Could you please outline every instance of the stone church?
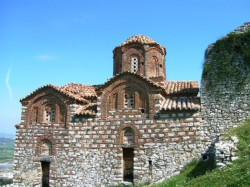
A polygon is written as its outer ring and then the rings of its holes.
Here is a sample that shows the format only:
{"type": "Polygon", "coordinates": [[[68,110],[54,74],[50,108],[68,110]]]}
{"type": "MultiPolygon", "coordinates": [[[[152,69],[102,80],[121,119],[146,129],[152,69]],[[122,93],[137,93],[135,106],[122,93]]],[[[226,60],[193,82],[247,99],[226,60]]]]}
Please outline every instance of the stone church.
{"type": "Polygon", "coordinates": [[[141,184],[159,181],[170,177],[179,173],[183,166],[193,159],[201,156],[201,134],[200,99],[198,95],[199,89],[197,81],[167,81],[165,65],[166,48],[150,38],[142,35],[137,35],[128,39],[113,50],[113,77],[103,84],[97,85],[88,85],[72,83],[63,86],[47,85],[37,89],[21,100],[22,106],[22,112],[21,123],[17,125],[14,167],[14,184],[18,186],[113,186],[120,184],[141,184]]]}

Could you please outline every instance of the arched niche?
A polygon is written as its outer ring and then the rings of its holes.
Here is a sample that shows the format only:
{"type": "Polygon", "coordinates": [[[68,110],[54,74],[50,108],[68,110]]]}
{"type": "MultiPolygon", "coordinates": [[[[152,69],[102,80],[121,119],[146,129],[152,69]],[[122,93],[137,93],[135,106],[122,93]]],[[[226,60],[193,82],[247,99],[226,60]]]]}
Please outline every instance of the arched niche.
{"type": "Polygon", "coordinates": [[[30,125],[38,123],[61,123],[66,125],[67,121],[67,112],[68,112],[67,108],[65,104],[60,98],[55,96],[56,95],[47,94],[49,95],[44,95],[37,98],[29,104],[28,109],[28,125],[30,125]]]}
{"type": "Polygon", "coordinates": [[[56,155],[55,143],[52,138],[52,136],[41,136],[43,137],[39,137],[37,142],[36,151],[36,155],[38,156],[45,157],[43,156],[49,157],[47,156],[52,156],[56,155]]]}
{"type": "Polygon", "coordinates": [[[119,82],[121,83],[116,85],[117,84],[111,85],[109,89],[108,87],[105,91],[102,96],[102,103],[101,108],[102,114],[102,118],[106,118],[109,114],[110,109],[111,110],[134,109],[139,110],[144,112],[142,113],[148,113],[149,103],[148,95],[146,91],[141,85],[135,83],[121,82],[123,83],[119,82]]]}
{"type": "Polygon", "coordinates": [[[135,143],[135,137],[134,132],[132,128],[126,127],[128,128],[123,129],[122,136],[122,144],[131,145],[135,143]]]}

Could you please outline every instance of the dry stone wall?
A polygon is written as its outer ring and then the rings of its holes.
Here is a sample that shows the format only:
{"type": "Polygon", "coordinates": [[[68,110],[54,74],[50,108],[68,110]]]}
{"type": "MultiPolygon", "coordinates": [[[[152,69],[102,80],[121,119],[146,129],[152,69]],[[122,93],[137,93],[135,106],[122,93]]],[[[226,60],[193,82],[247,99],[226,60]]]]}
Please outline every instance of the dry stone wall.
{"type": "Polygon", "coordinates": [[[238,149],[237,146],[238,141],[239,141],[237,137],[232,135],[231,140],[225,140],[225,138],[220,139],[216,144],[215,142],[215,155],[216,167],[221,168],[225,167],[225,166],[230,164],[233,161],[238,159],[237,154],[238,149]]]}

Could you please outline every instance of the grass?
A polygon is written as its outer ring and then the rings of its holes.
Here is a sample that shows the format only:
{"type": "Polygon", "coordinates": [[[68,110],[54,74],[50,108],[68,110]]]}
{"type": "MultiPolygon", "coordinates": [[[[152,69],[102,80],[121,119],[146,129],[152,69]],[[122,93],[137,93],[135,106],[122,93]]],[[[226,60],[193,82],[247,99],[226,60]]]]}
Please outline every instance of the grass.
{"type": "Polygon", "coordinates": [[[213,168],[214,164],[212,160],[205,162],[199,162],[196,160],[193,161],[185,167],[181,174],[172,178],[161,183],[149,186],[156,187],[168,187],[189,186],[196,187],[200,186],[205,187],[228,186],[226,187],[246,186],[250,186],[250,120],[247,120],[245,123],[236,128],[232,129],[228,132],[227,138],[230,138],[230,136],[237,136],[239,139],[237,156],[240,158],[232,163],[232,164],[225,168],[220,170],[213,168]]]}

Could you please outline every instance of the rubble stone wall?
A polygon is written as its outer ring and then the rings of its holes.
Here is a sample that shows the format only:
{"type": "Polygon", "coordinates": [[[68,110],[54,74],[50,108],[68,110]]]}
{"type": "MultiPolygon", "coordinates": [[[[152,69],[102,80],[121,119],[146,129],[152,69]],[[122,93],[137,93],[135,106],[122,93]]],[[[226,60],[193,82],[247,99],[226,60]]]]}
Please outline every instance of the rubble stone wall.
{"type": "MultiPolygon", "coordinates": [[[[245,58],[242,53],[237,53],[237,50],[234,57],[231,61],[229,65],[236,71],[238,75],[226,76],[219,79],[215,79],[215,76],[221,76],[219,75],[213,75],[210,73],[205,74],[203,69],[203,73],[201,83],[201,105],[202,127],[203,131],[202,134],[207,147],[211,147],[214,152],[213,146],[215,142],[218,141],[220,135],[231,128],[238,126],[241,123],[250,118],[250,101],[249,97],[250,93],[250,64],[249,59],[245,58]],[[245,78],[240,80],[236,77],[240,75],[239,77],[244,76],[245,78]]],[[[223,56],[218,56],[219,49],[215,47],[215,44],[211,44],[207,49],[205,59],[205,63],[210,64],[214,63],[218,59],[223,61],[223,56]]],[[[250,31],[250,23],[246,23],[246,24],[236,29],[232,34],[243,34],[250,31]]],[[[249,37],[247,41],[238,41],[239,47],[245,45],[249,48],[249,37]]],[[[214,64],[210,67],[214,68],[218,68],[220,64],[214,64]]],[[[225,66],[222,68],[227,69],[227,67],[225,66]]],[[[227,45],[231,45],[229,42],[227,45]]],[[[231,54],[225,54],[228,55],[233,55],[231,54]]],[[[224,39],[228,37],[227,35],[224,39]]]]}

